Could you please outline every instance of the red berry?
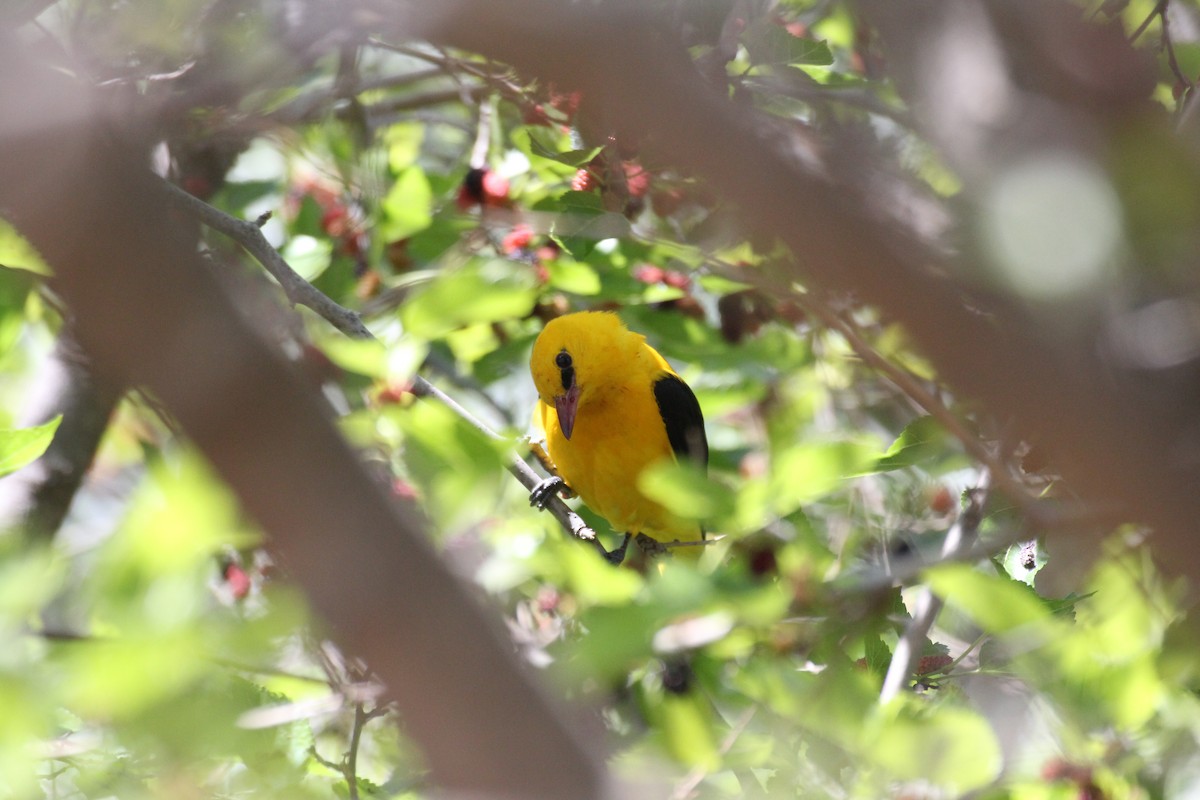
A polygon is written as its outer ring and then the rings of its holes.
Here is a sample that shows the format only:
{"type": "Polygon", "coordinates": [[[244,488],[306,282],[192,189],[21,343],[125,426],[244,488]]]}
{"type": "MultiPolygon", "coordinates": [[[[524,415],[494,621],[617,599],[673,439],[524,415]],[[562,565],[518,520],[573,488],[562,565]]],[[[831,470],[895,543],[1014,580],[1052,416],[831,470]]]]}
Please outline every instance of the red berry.
{"type": "Polygon", "coordinates": [[[206,177],[198,175],[187,175],[182,179],[181,184],[182,188],[190,194],[201,199],[208,199],[212,193],[212,184],[206,177]]]}
{"type": "Polygon", "coordinates": [[[549,242],[538,247],[534,255],[536,261],[540,264],[557,259],[560,253],[559,247],[552,242],[549,242]]]}
{"type": "Polygon", "coordinates": [[[507,200],[510,186],[507,179],[487,169],[482,178],[482,184],[483,204],[488,205],[499,205],[507,200]]]}
{"type": "Polygon", "coordinates": [[[650,175],[639,163],[628,161],[623,164],[628,192],[631,197],[640,198],[647,194],[650,184],[650,175]]]}
{"type": "Polygon", "coordinates": [[[929,493],[928,502],[929,509],[940,516],[948,513],[955,508],[955,500],[953,495],[949,489],[943,485],[939,485],[929,493]]]}
{"type": "Polygon", "coordinates": [[[953,660],[950,656],[943,654],[939,655],[923,656],[919,662],[915,674],[919,676],[927,675],[941,670],[951,664],[953,660]]]}
{"type": "Polygon", "coordinates": [[[663,273],[662,282],[673,288],[682,289],[687,289],[691,283],[690,277],[684,273],[672,270],[668,270],[663,273]]]}
{"type": "Polygon", "coordinates": [[[578,90],[563,92],[558,91],[552,83],[549,88],[549,101],[551,106],[562,113],[568,120],[572,119],[577,112],[582,99],[582,92],[578,90]]]}
{"type": "Polygon", "coordinates": [[[329,235],[335,237],[339,237],[345,234],[349,227],[349,217],[348,210],[340,204],[336,204],[324,210],[320,223],[323,230],[329,235]]]}
{"type": "Polygon", "coordinates": [[[560,594],[557,589],[551,586],[543,586],[538,591],[536,600],[538,609],[543,612],[551,612],[556,610],[561,600],[560,594]]]}
{"type": "Polygon", "coordinates": [[[641,264],[634,269],[633,273],[633,277],[639,281],[649,285],[657,284],[663,281],[665,274],[664,270],[656,266],[649,264],[641,264]]]}
{"type": "Polygon", "coordinates": [[[787,23],[783,26],[788,33],[797,38],[804,38],[808,36],[808,26],[804,23],[796,20],[795,22],[787,23]]]}
{"type": "Polygon", "coordinates": [[[523,250],[529,247],[534,237],[534,233],[528,225],[522,224],[518,224],[502,240],[501,248],[506,254],[511,254],[519,250],[523,250]]]}
{"type": "Polygon", "coordinates": [[[355,296],[360,299],[364,300],[374,296],[378,293],[382,286],[382,279],[378,271],[372,269],[368,269],[357,282],[355,288],[355,296]]]}
{"type": "Polygon", "coordinates": [[[418,496],[416,488],[411,484],[401,478],[395,478],[392,483],[392,492],[394,496],[407,500],[416,500],[418,496]]]}
{"type": "Polygon", "coordinates": [[[464,177],[457,194],[456,202],[460,210],[465,211],[479,204],[490,206],[502,205],[508,200],[509,184],[506,179],[485,168],[471,168],[464,177]]]}
{"type": "Polygon", "coordinates": [[[523,123],[530,125],[550,125],[551,121],[542,104],[539,103],[523,107],[522,112],[523,123]]]}
{"type": "Polygon", "coordinates": [[[762,477],[766,475],[769,467],[769,460],[764,452],[758,451],[750,451],[743,456],[739,463],[739,473],[742,478],[747,480],[762,477]]]}
{"type": "Polygon", "coordinates": [[[404,382],[397,382],[388,384],[379,389],[375,396],[375,402],[379,405],[392,405],[404,403],[413,396],[411,384],[404,382]]]}
{"type": "Polygon", "coordinates": [[[230,593],[235,600],[242,600],[248,595],[252,584],[250,576],[240,564],[231,561],[223,568],[223,578],[230,593]]]}
{"type": "Polygon", "coordinates": [[[571,190],[585,192],[596,188],[597,184],[596,178],[590,170],[586,168],[580,168],[576,172],[571,182],[571,190]]]}
{"type": "Polygon", "coordinates": [[[650,194],[651,206],[655,214],[661,217],[666,217],[676,212],[685,198],[685,194],[682,188],[676,186],[663,189],[657,189],[650,194]]]}

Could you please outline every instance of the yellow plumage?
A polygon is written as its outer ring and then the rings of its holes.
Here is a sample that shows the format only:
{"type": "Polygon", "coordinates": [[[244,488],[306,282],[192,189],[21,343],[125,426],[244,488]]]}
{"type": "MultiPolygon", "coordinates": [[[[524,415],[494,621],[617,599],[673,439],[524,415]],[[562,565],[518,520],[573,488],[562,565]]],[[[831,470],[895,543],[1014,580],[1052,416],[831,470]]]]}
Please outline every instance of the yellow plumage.
{"type": "Polygon", "coordinates": [[[666,459],[689,457],[702,467],[707,462],[707,448],[699,406],[689,388],[641,335],[629,331],[614,314],[606,312],[581,312],[560,317],[548,323],[534,345],[530,368],[540,397],[533,420],[545,433],[548,453],[562,479],[589,507],[607,519],[619,531],[635,535],[642,533],[660,542],[700,540],[704,535],[696,522],[681,520],[637,490],[638,477],[646,467],[666,459]]]}

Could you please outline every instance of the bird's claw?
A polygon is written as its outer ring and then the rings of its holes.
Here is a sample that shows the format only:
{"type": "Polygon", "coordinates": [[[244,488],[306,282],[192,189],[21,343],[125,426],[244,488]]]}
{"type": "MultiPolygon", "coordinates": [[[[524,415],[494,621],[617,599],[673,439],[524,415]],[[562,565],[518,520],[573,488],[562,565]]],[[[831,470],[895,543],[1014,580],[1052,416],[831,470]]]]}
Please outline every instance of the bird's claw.
{"type": "Polygon", "coordinates": [[[604,551],[603,555],[606,561],[615,566],[621,565],[625,559],[628,545],[631,539],[631,533],[625,533],[622,543],[619,547],[611,551],[604,551]]]}
{"type": "Polygon", "coordinates": [[[664,555],[670,552],[670,547],[643,533],[639,533],[635,539],[638,546],[644,553],[650,556],[664,555]]]}
{"type": "Polygon", "coordinates": [[[530,493],[530,505],[541,510],[545,509],[546,504],[557,491],[565,486],[565,483],[561,477],[553,476],[543,480],[532,489],[530,493]]]}

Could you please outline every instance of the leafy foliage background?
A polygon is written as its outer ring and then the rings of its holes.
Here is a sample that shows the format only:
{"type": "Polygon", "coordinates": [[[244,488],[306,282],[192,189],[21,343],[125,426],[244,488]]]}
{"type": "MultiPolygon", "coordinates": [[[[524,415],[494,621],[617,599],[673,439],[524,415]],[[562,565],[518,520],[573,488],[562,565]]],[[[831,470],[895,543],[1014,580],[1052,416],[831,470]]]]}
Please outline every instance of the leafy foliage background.
{"type": "MultiPolygon", "coordinates": [[[[1179,566],[1161,575],[1145,546],[1148,531],[1061,480],[1057,463],[1006,416],[956,392],[890,316],[853,295],[790,277],[814,257],[753,229],[722,190],[683,169],[652,135],[613,126],[594,97],[480,55],[373,29],[375,7],[269,2],[62,0],[14,7],[5,36],[150,125],[153,165],[167,180],[233,218],[254,221],[290,266],[328,298],[361,314],[374,339],[350,338],[308,307],[293,306],[240,243],[199,224],[184,204],[172,209],[241,310],[337,415],[339,428],[402,507],[420,513],[435,549],[497,617],[535,678],[564,703],[624,797],[1188,797],[1197,787],[1195,660],[1179,566]],[[710,479],[671,468],[647,476],[643,489],[725,535],[694,563],[674,558],[614,571],[552,517],[528,508],[527,492],[504,468],[523,445],[534,398],[527,353],[546,318],[582,308],[614,308],[680,370],[705,409],[713,461],[710,479]],[[917,633],[899,696],[879,700],[899,643],[917,633]],[[500,435],[492,436],[420,389],[420,374],[500,435]],[[942,559],[944,539],[953,530],[978,546],[969,559],[942,559]],[[921,610],[925,591],[947,603],[925,637],[921,610]]],[[[370,665],[339,649],[273,547],[150,391],[125,391],[64,522],[44,531],[16,501],[28,493],[19,471],[44,451],[60,422],[48,376],[72,338],[72,319],[16,216],[0,234],[1,471],[12,472],[0,562],[0,795],[16,797],[307,795],[422,797],[435,789],[421,752],[370,665]]],[[[963,304],[984,315],[998,295],[1068,318],[1094,297],[1190,298],[1183,252],[1193,236],[1194,154],[1134,130],[1111,157],[1047,186],[1030,180],[979,200],[962,154],[923,135],[920,114],[898,91],[870,15],[851,3],[660,3],[664,50],[685,52],[767,139],[807,164],[849,140],[870,156],[877,201],[945,247],[966,253],[980,272],[963,281],[963,304]],[[1118,239],[1068,283],[1011,270],[1004,247],[1046,247],[1042,220],[1003,221],[1063,191],[1056,233],[1076,248],[1118,239]],[[1143,271],[1105,273],[1124,247],[1143,271]]],[[[1183,121],[1200,65],[1200,15],[1191,4],[1132,1],[1099,7],[1045,4],[1127,38],[1158,70],[1144,97],[1156,119],[1183,121]]],[[[440,614],[436,606],[378,608],[362,623],[386,638],[391,616],[440,614]]],[[[604,520],[576,509],[601,538],[612,537],[604,520]]],[[[339,559],[339,531],[328,531],[328,559],[339,559]]],[[[221,392],[198,382],[196,393],[219,405],[221,392]]],[[[481,706],[481,724],[505,726],[481,706]]]]}

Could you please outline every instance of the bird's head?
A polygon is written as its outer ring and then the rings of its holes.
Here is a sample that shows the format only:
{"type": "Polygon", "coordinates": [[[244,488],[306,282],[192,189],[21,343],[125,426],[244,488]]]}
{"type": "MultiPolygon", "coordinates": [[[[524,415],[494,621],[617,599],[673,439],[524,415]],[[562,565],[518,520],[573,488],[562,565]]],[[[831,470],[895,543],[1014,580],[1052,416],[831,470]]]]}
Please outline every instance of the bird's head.
{"type": "Polygon", "coordinates": [[[560,429],[568,440],[574,429],[577,413],[619,376],[622,363],[629,367],[630,351],[639,348],[644,338],[628,331],[617,317],[609,312],[579,312],[554,319],[547,324],[534,344],[531,360],[531,372],[541,401],[556,409],[560,429]]]}

